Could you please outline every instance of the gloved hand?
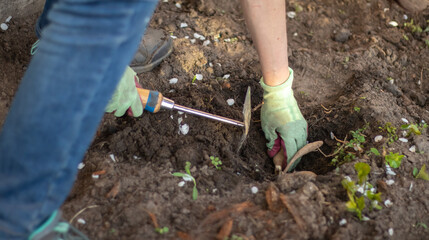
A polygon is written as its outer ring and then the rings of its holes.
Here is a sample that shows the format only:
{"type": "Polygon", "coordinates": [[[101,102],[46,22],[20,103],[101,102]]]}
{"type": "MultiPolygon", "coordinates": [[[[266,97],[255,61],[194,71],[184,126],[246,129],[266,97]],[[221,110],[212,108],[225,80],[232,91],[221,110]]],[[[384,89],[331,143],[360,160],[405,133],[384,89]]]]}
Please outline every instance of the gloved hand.
{"type": "Polygon", "coordinates": [[[139,95],[135,86],[139,86],[138,78],[135,72],[129,67],[127,67],[124,74],[121,79],[114,93],[112,98],[109,102],[107,107],[105,111],[110,113],[113,112],[116,117],[120,117],[124,115],[127,110],[130,116],[138,117],[142,115],[144,108],[139,95]]]}
{"type": "MultiPolygon", "coordinates": [[[[283,147],[284,153],[284,160],[282,164],[282,170],[284,169],[296,152],[306,144],[307,134],[307,123],[300,110],[294,97],[292,88],[293,78],[293,70],[289,68],[290,75],[287,81],[280,85],[274,87],[266,85],[261,78],[260,84],[264,90],[263,99],[264,97],[264,102],[261,111],[262,128],[268,141],[267,145],[269,156],[273,158],[283,147]]],[[[299,162],[299,159],[290,167],[290,171],[294,169],[299,162]]]]}

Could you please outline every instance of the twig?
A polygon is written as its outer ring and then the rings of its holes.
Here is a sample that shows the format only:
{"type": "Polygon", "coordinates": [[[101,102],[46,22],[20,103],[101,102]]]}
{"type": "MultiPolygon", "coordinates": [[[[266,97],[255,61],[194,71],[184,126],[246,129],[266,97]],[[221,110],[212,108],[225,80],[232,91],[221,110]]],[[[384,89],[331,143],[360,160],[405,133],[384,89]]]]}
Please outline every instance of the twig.
{"type": "Polygon", "coordinates": [[[347,142],[346,143],[347,135],[346,136],[344,140],[345,141],[340,140],[335,137],[335,136],[334,134],[334,138],[339,142],[343,144],[333,153],[329,155],[326,155],[319,147],[318,149],[321,154],[325,156],[323,157],[331,157],[337,155],[342,148],[344,147],[347,142]]]}
{"type": "Polygon", "coordinates": [[[262,102],[253,108],[252,111],[253,112],[257,110],[262,107],[263,103],[264,104],[263,100],[262,102]]]}
{"type": "Polygon", "coordinates": [[[85,210],[97,207],[100,207],[97,205],[93,205],[86,207],[77,212],[71,219],[69,222],[71,225],[73,221],[78,215],[79,215],[85,211],[85,210]]]}

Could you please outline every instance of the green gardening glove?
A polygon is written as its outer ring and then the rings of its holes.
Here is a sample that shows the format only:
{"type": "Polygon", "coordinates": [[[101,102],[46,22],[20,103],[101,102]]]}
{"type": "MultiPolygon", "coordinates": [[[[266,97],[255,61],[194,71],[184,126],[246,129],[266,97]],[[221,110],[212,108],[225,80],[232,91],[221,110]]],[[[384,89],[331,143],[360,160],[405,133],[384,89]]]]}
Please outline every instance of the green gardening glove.
{"type": "MultiPolygon", "coordinates": [[[[261,78],[260,84],[264,90],[263,99],[264,97],[264,102],[261,111],[262,128],[267,139],[268,155],[273,158],[282,148],[284,153],[284,160],[282,163],[282,170],[286,168],[287,165],[298,150],[306,144],[307,134],[307,123],[300,110],[294,97],[292,88],[293,78],[293,70],[289,68],[290,75],[287,81],[278,86],[273,87],[265,84],[261,78]]],[[[290,171],[294,169],[299,162],[297,159],[290,168],[290,171]]]]}
{"type": "Polygon", "coordinates": [[[139,86],[137,74],[131,68],[127,66],[126,70],[119,83],[114,93],[112,98],[109,102],[107,107],[105,111],[109,113],[114,112],[115,117],[122,117],[127,111],[130,116],[138,117],[142,115],[143,111],[143,105],[137,91],[136,85],[139,86]]]}

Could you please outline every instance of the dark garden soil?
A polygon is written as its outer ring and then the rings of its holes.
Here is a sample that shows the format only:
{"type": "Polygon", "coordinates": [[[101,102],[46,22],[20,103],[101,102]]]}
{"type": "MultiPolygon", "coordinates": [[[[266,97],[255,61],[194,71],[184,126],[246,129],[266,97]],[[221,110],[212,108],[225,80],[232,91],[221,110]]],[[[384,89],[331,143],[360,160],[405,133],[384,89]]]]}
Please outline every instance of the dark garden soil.
{"type": "MultiPolygon", "coordinates": [[[[294,88],[296,97],[309,126],[309,142],[324,140],[323,151],[328,157],[317,151],[304,156],[295,172],[278,178],[274,174],[274,165],[266,153],[265,140],[260,124],[260,108],[254,108],[262,102],[262,91],[258,82],[261,76],[259,62],[237,1],[223,0],[182,1],[180,9],[171,1],[160,3],[151,23],[152,27],[165,30],[174,36],[174,53],[152,72],[139,75],[141,84],[146,88],[155,89],[182,105],[240,120],[247,86],[252,87],[252,118],[249,136],[241,151],[237,153],[237,146],[242,133],[242,128],[176,112],[145,113],[140,118],[105,116],[83,162],[85,166],[80,170],[74,187],[62,208],[66,219],[92,239],[217,239],[314,239],[428,239],[429,230],[429,181],[413,178],[413,170],[429,163],[429,136],[427,130],[421,135],[403,136],[402,117],[413,123],[429,122],[429,33],[403,24],[412,20],[414,25],[429,30],[429,12],[407,13],[395,3],[384,0],[326,1],[288,1],[287,11],[296,11],[296,16],[288,19],[289,59],[295,74],[294,88]],[[366,162],[372,167],[368,180],[381,195],[381,210],[371,210],[367,201],[363,221],[346,209],[347,193],[340,182],[347,176],[356,181],[358,177],[353,165],[357,162],[366,162]],[[343,149],[357,157],[336,167],[330,163],[339,146],[352,139],[351,130],[364,129],[365,140],[360,151],[343,145],[343,149]],[[404,155],[400,167],[393,170],[397,175],[388,175],[383,156],[368,155],[370,148],[404,155]],[[180,187],[181,178],[172,176],[172,172],[183,172],[187,160],[191,163],[191,174],[195,178],[199,195],[197,200],[192,200],[192,181],[180,187]],[[387,122],[397,128],[396,133],[409,142],[391,138],[381,129],[387,122]],[[211,162],[210,156],[219,157],[223,164],[218,171],[211,162]],[[207,46],[202,40],[192,41],[196,32],[211,40],[207,46]],[[188,124],[190,130],[185,136],[179,132],[179,126],[188,124]],[[192,83],[194,74],[203,74],[203,80],[192,83]],[[157,233],[156,227],[169,229],[168,233],[157,233]],[[227,105],[227,98],[236,100],[232,106],[227,105]],[[170,78],[179,78],[176,84],[169,84],[170,78]],[[397,21],[399,27],[390,26],[389,21],[397,21]],[[374,141],[376,135],[383,135],[382,141],[374,141]],[[299,173],[304,170],[313,172],[317,175],[299,173]],[[181,28],[181,23],[187,23],[189,27],[181,28]]],[[[36,38],[33,29],[37,15],[24,19],[12,19],[9,30],[0,32],[0,125],[4,120],[10,103],[30,59],[29,50],[36,38]]]]}

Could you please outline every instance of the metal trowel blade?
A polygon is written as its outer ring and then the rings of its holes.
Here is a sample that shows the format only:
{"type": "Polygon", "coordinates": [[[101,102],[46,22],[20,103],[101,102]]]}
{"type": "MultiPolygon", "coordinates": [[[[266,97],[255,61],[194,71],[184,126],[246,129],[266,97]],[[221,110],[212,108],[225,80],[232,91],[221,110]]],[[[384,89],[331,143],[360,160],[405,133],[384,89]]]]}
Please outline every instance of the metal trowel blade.
{"type": "Polygon", "coordinates": [[[251,90],[250,85],[247,90],[243,110],[244,127],[244,131],[239,144],[238,147],[237,152],[239,152],[247,137],[249,130],[250,126],[251,114],[251,90]]]}

